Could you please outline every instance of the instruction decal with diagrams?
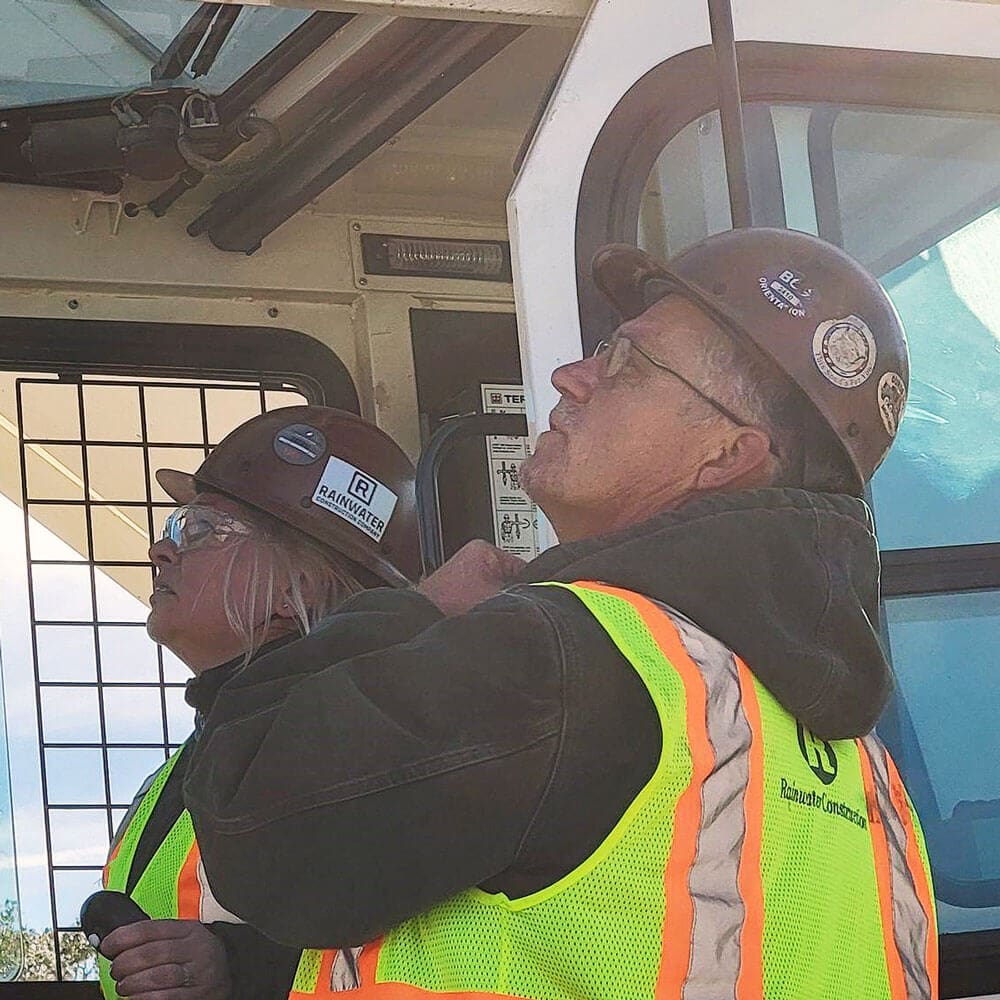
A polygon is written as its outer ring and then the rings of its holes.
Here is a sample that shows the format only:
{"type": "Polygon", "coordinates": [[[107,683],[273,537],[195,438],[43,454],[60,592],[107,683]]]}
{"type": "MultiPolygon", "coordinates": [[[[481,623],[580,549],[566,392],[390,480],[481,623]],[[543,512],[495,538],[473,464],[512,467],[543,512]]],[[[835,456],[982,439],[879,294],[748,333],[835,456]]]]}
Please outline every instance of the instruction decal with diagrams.
{"type": "MultiPolygon", "coordinates": [[[[491,503],[494,523],[495,543],[502,550],[530,560],[538,554],[537,508],[521,487],[520,471],[522,463],[528,456],[528,438],[519,436],[486,436],[487,463],[489,470],[491,503]]],[[[522,414],[526,413],[524,388],[520,385],[482,383],[481,387],[483,414],[522,414]]]]}

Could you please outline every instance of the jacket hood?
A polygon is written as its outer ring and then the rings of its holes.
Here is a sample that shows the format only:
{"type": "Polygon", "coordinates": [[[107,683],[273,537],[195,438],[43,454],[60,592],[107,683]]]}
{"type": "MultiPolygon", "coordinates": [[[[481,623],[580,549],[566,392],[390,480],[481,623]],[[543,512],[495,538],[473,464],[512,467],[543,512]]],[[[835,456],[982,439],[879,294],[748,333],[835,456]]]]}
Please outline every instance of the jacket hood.
{"type": "Polygon", "coordinates": [[[555,546],[528,565],[519,582],[594,580],[637,592],[678,610],[738,654],[780,703],[822,739],[856,738],[872,730],[892,690],[891,672],[877,638],[879,561],[869,510],[862,501],[848,496],[816,494],[800,490],[770,489],[708,496],[618,533],[555,546]]]}

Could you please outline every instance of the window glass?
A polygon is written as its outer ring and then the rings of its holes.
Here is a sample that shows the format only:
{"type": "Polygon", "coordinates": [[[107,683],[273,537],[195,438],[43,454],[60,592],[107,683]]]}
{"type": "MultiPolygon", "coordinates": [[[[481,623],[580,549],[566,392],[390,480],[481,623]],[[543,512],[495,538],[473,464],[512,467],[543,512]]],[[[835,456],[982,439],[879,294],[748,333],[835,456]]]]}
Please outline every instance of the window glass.
{"type": "Polygon", "coordinates": [[[98,887],[111,833],[141,783],[192,730],[192,710],[182,699],[188,668],[149,639],[145,629],[152,576],[146,551],[174,503],[153,488],[150,473],[161,466],[194,470],[206,454],[205,427],[217,438],[264,408],[272,397],[287,405],[307,401],[291,389],[265,393],[259,384],[211,382],[204,392],[199,382],[85,377],[72,385],[43,374],[21,376],[0,371],[0,415],[9,423],[12,462],[0,466],[0,610],[8,716],[15,739],[11,761],[20,850],[27,860],[18,870],[12,859],[4,735],[0,727],[0,979],[16,975],[20,920],[27,954],[24,978],[57,978],[57,956],[62,979],[94,978],[93,951],[75,932],[81,902],[98,887]],[[16,893],[15,872],[21,879],[21,906],[16,893]],[[23,487],[18,461],[26,468],[23,487]]]}
{"type": "Polygon", "coordinates": [[[1,684],[0,686],[0,982],[13,980],[19,975],[23,961],[22,920],[16,862],[13,817],[13,800],[11,788],[6,714],[1,684]]]}
{"type": "Polygon", "coordinates": [[[644,187],[640,206],[638,242],[641,247],[657,258],[666,259],[707,236],[732,228],[719,111],[714,111],[689,124],[671,139],[656,160],[644,187]]]}
{"type": "Polygon", "coordinates": [[[878,530],[882,547],[892,549],[1000,541],[1000,301],[995,284],[1000,258],[1000,211],[993,210],[886,275],[883,280],[906,325],[911,355],[911,390],[897,442],[872,484],[878,530]]]}
{"type": "Polygon", "coordinates": [[[878,274],[883,274],[1000,203],[1000,123],[989,119],[943,115],[844,109],[837,111],[818,111],[813,114],[813,175],[818,206],[822,212],[826,200],[835,198],[844,248],[878,274]],[[827,130],[832,150],[832,174],[827,171],[817,150],[824,148],[827,130]]]}
{"type": "MultiPolygon", "coordinates": [[[[0,107],[12,107],[123,93],[151,85],[151,68],[196,11],[198,7],[169,0],[106,0],[100,5],[81,4],[73,0],[0,0],[0,18],[5,30],[0,36],[0,65],[4,68],[0,85],[0,107]]],[[[209,71],[195,79],[187,72],[167,83],[219,94],[246,72],[311,15],[311,10],[287,10],[249,7],[242,10],[209,71]]]]}
{"type": "Polygon", "coordinates": [[[895,758],[922,822],[932,863],[942,933],[994,928],[1000,924],[1000,771],[996,767],[996,729],[1000,708],[1000,592],[945,594],[890,599],[885,603],[892,657],[897,679],[896,697],[879,728],[895,758]]]}
{"type": "Polygon", "coordinates": [[[907,330],[911,356],[910,399],[895,447],[871,483],[880,542],[884,549],[915,548],[1000,541],[1000,305],[995,281],[1000,256],[1000,123],[989,119],[909,112],[777,106],[771,108],[788,225],[835,240],[880,277],[896,304],[907,330]]]}

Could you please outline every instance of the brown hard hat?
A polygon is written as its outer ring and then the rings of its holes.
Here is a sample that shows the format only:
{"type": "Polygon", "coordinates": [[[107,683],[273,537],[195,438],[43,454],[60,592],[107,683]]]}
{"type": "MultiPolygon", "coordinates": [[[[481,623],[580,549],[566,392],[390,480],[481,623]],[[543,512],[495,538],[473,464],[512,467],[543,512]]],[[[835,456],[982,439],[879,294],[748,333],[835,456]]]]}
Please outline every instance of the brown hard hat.
{"type": "Polygon", "coordinates": [[[348,412],[323,406],[297,406],[273,410],[243,423],[222,440],[193,475],[161,468],[155,476],[166,492],[180,503],[189,503],[198,492],[215,491],[230,496],[290,526],[350,559],[392,586],[404,586],[419,577],[421,569],[414,486],[415,468],[397,444],[381,429],[348,412]]]}
{"type": "Polygon", "coordinates": [[[599,248],[593,260],[594,281],[625,319],[634,318],[666,294],[678,293],[698,305],[749,351],[765,357],[794,383],[834,434],[863,484],[868,481],[887,453],[901,421],[909,383],[908,351],[902,323],[888,295],[863,267],[837,247],[808,234],[784,229],[748,228],[712,235],[662,265],[634,246],[615,244],[599,248]]]}

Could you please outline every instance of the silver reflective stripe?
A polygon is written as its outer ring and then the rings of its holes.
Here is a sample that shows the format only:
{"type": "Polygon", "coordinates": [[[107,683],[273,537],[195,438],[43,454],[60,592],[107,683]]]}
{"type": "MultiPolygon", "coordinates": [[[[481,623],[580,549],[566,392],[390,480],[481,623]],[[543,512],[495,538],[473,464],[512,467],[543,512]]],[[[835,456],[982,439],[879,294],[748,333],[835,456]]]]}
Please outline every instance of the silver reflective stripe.
{"type": "Polygon", "coordinates": [[[930,1000],[932,993],[926,962],[926,952],[929,930],[928,917],[920,901],[913,878],[907,863],[906,829],[892,801],[888,768],[885,748],[875,735],[871,734],[862,741],[871,762],[878,807],[884,826],[888,847],[890,871],[894,938],[904,972],[907,1000],[930,1000]]]}
{"type": "Polygon", "coordinates": [[[744,801],[748,782],[752,731],[743,710],[739,678],[733,654],[728,648],[675,613],[668,612],[688,653],[700,671],[707,689],[707,731],[716,764],[701,788],[702,813],[694,862],[688,879],[693,906],[693,922],[689,969],[682,994],[683,1000],[721,1000],[734,997],[741,964],[740,938],[746,915],[738,884],[739,867],[746,833],[744,801]]]}

